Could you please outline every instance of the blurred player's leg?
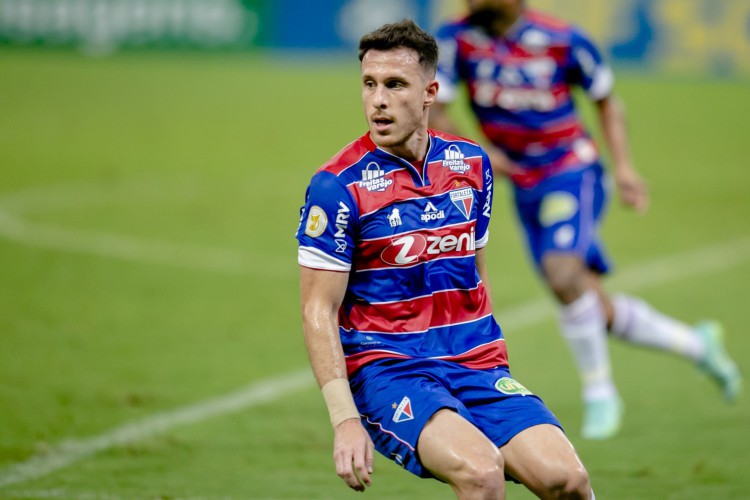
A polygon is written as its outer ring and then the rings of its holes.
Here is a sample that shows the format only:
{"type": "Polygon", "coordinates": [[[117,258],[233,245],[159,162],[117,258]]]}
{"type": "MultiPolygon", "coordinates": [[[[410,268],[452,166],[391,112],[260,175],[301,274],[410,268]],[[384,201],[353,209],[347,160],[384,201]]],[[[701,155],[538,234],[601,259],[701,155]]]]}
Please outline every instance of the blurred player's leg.
{"type": "Polygon", "coordinates": [[[569,254],[551,253],[544,256],[543,265],[547,281],[561,304],[559,318],[561,330],[571,350],[581,378],[584,404],[584,419],[582,429],[582,436],[589,439],[606,439],[616,434],[621,426],[623,407],[612,378],[607,333],[607,317],[604,304],[594,286],[595,281],[578,256],[569,254]]]}
{"type": "Polygon", "coordinates": [[[644,301],[627,295],[619,295],[613,298],[614,316],[611,329],[616,336],[626,341],[678,354],[693,361],[720,386],[727,400],[732,401],[737,397],[741,389],[741,379],[735,363],[730,359],[725,350],[721,326],[715,322],[706,322],[693,327],[663,314],[657,311],[644,301]]]}
{"type": "Polygon", "coordinates": [[[595,291],[588,291],[573,303],[561,307],[560,318],[561,330],[573,354],[582,380],[584,405],[584,420],[582,428],[582,436],[589,439],[606,439],[616,434],[620,428],[623,408],[612,378],[606,331],[606,318],[602,305],[595,291]]]}
{"type": "Polygon", "coordinates": [[[710,376],[722,389],[725,399],[730,402],[734,402],[738,397],[742,388],[742,379],[736,364],[728,355],[724,346],[723,329],[718,322],[705,322],[696,325],[695,330],[703,339],[705,344],[705,352],[703,358],[698,362],[698,367],[710,376]]]}

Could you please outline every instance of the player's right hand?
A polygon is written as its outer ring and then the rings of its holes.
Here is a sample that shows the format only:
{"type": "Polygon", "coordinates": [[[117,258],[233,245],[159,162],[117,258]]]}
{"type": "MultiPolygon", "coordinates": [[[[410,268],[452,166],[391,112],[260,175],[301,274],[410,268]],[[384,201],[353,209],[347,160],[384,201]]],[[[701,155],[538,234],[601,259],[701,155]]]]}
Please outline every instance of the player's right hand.
{"type": "Polygon", "coordinates": [[[374,472],[374,445],[369,435],[364,428],[359,419],[347,419],[334,428],[334,450],[333,455],[337,475],[351,488],[357,491],[363,491],[372,484],[370,475],[374,472]]]}

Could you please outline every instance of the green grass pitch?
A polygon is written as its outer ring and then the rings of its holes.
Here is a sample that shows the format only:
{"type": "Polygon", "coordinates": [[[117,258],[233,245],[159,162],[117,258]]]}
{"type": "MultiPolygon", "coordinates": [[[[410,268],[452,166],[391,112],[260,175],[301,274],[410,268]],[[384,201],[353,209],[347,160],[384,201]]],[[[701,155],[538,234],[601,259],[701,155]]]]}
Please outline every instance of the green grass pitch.
{"type": "MultiPolygon", "coordinates": [[[[272,389],[270,395],[178,425],[176,412],[237,390],[307,368],[299,317],[295,232],[305,187],[315,169],[366,129],[359,99],[357,62],[281,59],[253,55],[126,54],[91,60],[71,52],[0,49],[0,479],[0,499],[54,498],[100,500],[141,499],[342,499],[355,497],[334,474],[331,457],[331,432],[321,397],[311,380],[289,390],[272,389]],[[171,423],[148,434],[142,428],[159,414],[171,423]],[[129,424],[142,431],[119,439],[112,431],[129,424]]],[[[653,206],[645,217],[634,215],[613,201],[603,232],[618,269],[610,285],[641,295],[660,309],[690,322],[710,316],[724,321],[731,351],[747,374],[750,369],[750,191],[747,83],[620,74],[617,88],[627,105],[634,158],[650,185],[653,206]]],[[[488,261],[498,315],[505,329],[514,376],[546,400],[564,424],[590,472],[598,499],[660,499],[747,498],[750,487],[750,394],[730,408],[692,366],[676,358],[612,343],[615,373],[627,410],[622,434],[607,442],[585,442],[577,436],[581,415],[578,380],[540,283],[527,265],[505,188],[497,190],[488,261]],[[531,320],[520,313],[531,303],[531,320]]],[[[454,498],[448,486],[414,478],[378,455],[370,498],[427,499],[454,498]]],[[[521,486],[508,485],[508,498],[531,498],[521,486]]],[[[457,117],[470,123],[464,110],[457,117]]]]}

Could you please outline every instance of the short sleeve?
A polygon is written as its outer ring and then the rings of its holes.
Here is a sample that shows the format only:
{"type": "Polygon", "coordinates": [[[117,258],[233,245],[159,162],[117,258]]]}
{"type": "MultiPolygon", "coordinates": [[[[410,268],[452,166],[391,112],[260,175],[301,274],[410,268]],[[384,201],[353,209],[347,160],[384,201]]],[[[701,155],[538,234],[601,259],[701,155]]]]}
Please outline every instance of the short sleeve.
{"type": "Polygon", "coordinates": [[[328,172],[322,171],[314,175],[307,190],[305,203],[300,212],[300,222],[296,236],[299,243],[298,252],[298,263],[303,266],[317,269],[347,272],[351,269],[356,226],[356,208],[350,193],[346,186],[334,175],[328,172]]]}
{"type": "Polygon", "coordinates": [[[577,29],[573,31],[571,42],[571,67],[569,73],[573,83],[581,86],[592,100],[597,101],[608,97],[612,92],[614,84],[614,76],[612,70],[604,60],[598,49],[586,34],[577,29]]]}
{"type": "Polygon", "coordinates": [[[477,249],[482,248],[487,245],[489,238],[489,225],[491,217],[494,181],[492,168],[486,152],[482,151],[482,163],[483,189],[478,198],[479,206],[479,212],[477,218],[475,232],[477,249]]]}

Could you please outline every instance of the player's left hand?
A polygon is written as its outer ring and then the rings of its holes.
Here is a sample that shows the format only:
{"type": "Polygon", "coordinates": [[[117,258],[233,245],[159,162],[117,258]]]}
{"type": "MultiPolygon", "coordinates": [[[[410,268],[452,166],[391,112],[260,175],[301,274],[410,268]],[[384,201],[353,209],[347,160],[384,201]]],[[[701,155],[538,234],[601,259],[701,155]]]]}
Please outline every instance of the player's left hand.
{"type": "Polygon", "coordinates": [[[621,200],[626,205],[633,208],[637,213],[644,213],[648,210],[649,198],[647,186],[645,182],[637,172],[632,167],[621,167],[614,170],[614,178],[621,200]]]}
{"type": "Polygon", "coordinates": [[[334,459],[337,475],[351,488],[357,491],[363,491],[372,484],[370,476],[373,472],[374,456],[374,445],[369,435],[362,425],[359,419],[349,419],[339,424],[334,430],[334,459]]]}

